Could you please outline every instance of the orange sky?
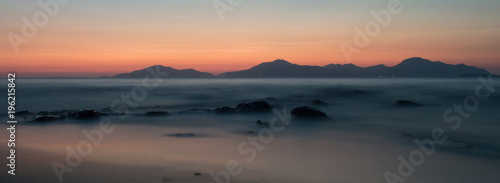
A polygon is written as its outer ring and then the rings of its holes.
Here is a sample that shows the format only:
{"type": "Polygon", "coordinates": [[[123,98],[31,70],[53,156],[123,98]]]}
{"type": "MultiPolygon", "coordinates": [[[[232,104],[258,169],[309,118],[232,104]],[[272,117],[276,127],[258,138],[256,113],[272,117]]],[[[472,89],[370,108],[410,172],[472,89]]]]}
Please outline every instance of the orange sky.
{"type": "MultiPolygon", "coordinates": [[[[372,19],[370,11],[383,9],[387,1],[374,1],[363,6],[355,2],[344,2],[340,8],[335,2],[318,0],[313,3],[302,1],[291,1],[287,4],[272,3],[264,4],[264,1],[246,2],[225,15],[225,21],[220,21],[211,3],[197,3],[191,5],[187,2],[183,2],[160,4],[137,4],[127,1],[119,6],[110,2],[105,3],[96,1],[78,2],[61,7],[60,13],[50,20],[49,24],[39,29],[38,34],[27,43],[20,46],[20,52],[15,54],[6,35],[0,39],[0,59],[2,63],[1,72],[17,72],[26,77],[70,76],[77,77],[111,76],[118,73],[127,72],[159,64],[180,69],[193,68],[197,70],[214,73],[246,69],[262,62],[270,61],[280,58],[302,65],[326,65],[330,63],[348,63],[339,46],[343,41],[353,45],[354,27],[362,27],[372,19]],[[101,7],[92,9],[98,3],[101,7]]],[[[420,57],[455,64],[463,63],[484,68],[500,75],[499,53],[500,43],[500,24],[497,20],[500,16],[495,9],[500,3],[486,0],[482,4],[477,2],[472,7],[464,1],[446,1],[453,7],[462,9],[456,10],[439,2],[433,3],[415,2],[404,4],[405,9],[401,14],[395,15],[390,25],[382,29],[381,34],[372,39],[370,45],[352,58],[352,63],[361,66],[370,66],[379,64],[394,65],[409,57],[420,57]]],[[[0,34],[7,35],[10,31],[21,35],[22,17],[32,15],[40,9],[35,2],[27,1],[3,2],[2,7],[0,34]]]]}

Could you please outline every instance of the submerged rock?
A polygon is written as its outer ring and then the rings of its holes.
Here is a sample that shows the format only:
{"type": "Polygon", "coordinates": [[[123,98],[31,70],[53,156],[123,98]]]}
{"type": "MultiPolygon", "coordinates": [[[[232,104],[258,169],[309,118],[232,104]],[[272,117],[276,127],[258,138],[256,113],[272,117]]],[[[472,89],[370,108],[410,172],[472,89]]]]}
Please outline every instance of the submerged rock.
{"type": "Polygon", "coordinates": [[[51,122],[56,121],[61,119],[60,117],[51,115],[46,115],[38,117],[33,120],[35,122],[51,122]]]}
{"type": "Polygon", "coordinates": [[[299,107],[292,110],[291,112],[291,116],[295,119],[308,119],[323,120],[327,120],[329,119],[327,115],[323,112],[317,109],[311,107],[305,106],[301,107],[299,107]]]}
{"type": "Polygon", "coordinates": [[[15,114],[19,116],[26,116],[33,115],[35,114],[29,111],[25,110],[25,111],[16,112],[15,114]]]}
{"type": "Polygon", "coordinates": [[[150,111],[144,114],[146,116],[152,117],[165,116],[171,114],[166,111],[150,111]]]}
{"type": "Polygon", "coordinates": [[[411,101],[407,100],[406,100],[401,100],[397,101],[394,105],[400,107],[419,107],[424,105],[411,101]]]}
{"type": "Polygon", "coordinates": [[[312,101],[312,105],[319,106],[325,106],[329,105],[325,102],[317,99],[312,101]]]}
{"type": "Polygon", "coordinates": [[[270,127],[269,123],[265,122],[263,122],[260,120],[259,119],[256,123],[257,125],[266,127],[270,127]]]}
{"type": "Polygon", "coordinates": [[[173,134],[167,134],[166,136],[181,138],[191,138],[198,137],[207,136],[202,134],[200,135],[196,135],[193,133],[177,133],[173,134]]]}
{"type": "Polygon", "coordinates": [[[272,112],[272,108],[270,104],[264,101],[256,101],[258,102],[246,103],[240,103],[236,108],[236,112],[245,113],[263,113],[272,112]]]}
{"type": "Polygon", "coordinates": [[[234,113],[236,112],[236,109],[226,106],[221,108],[217,108],[211,111],[213,111],[213,112],[221,114],[234,113]]]}
{"type": "Polygon", "coordinates": [[[202,174],[203,173],[196,172],[192,175],[197,176],[201,176],[202,174]]]}
{"type": "Polygon", "coordinates": [[[84,110],[78,111],[73,113],[72,117],[75,119],[80,120],[92,120],[99,119],[102,115],[104,113],[100,113],[94,110],[86,109],[84,110]]]}
{"type": "Polygon", "coordinates": [[[256,101],[258,102],[246,103],[242,103],[238,104],[236,108],[227,107],[217,108],[211,111],[213,112],[221,114],[240,113],[267,113],[272,112],[272,108],[270,104],[264,101],[256,101]]]}
{"type": "Polygon", "coordinates": [[[186,133],[184,134],[175,134],[175,136],[180,137],[193,137],[196,135],[192,133],[186,133]]]}

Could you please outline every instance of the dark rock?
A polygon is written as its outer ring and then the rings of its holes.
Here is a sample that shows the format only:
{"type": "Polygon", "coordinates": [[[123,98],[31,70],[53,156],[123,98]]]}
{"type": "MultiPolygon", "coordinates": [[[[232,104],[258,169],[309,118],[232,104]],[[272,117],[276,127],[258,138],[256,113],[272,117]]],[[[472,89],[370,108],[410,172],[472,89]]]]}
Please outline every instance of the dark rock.
{"type": "Polygon", "coordinates": [[[166,111],[150,111],[146,113],[145,112],[145,116],[155,117],[160,116],[165,116],[170,114],[166,111]]]}
{"type": "Polygon", "coordinates": [[[92,120],[99,119],[101,117],[102,113],[100,113],[94,110],[87,109],[79,111],[75,112],[74,112],[72,116],[75,118],[73,119],[82,120],[92,120]]]}
{"type": "Polygon", "coordinates": [[[416,103],[412,101],[406,100],[401,100],[397,101],[394,105],[400,107],[419,107],[424,105],[417,103],[416,103]]]}
{"type": "Polygon", "coordinates": [[[201,176],[202,174],[203,173],[196,172],[192,175],[197,176],[201,176]]]}
{"type": "Polygon", "coordinates": [[[69,118],[75,118],[76,111],[72,110],[61,110],[59,111],[41,111],[36,114],[36,115],[41,116],[59,116],[59,118],[64,119],[68,117],[69,118]]]}
{"type": "Polygon", "coordinates": [[[270,104],[264,101],[257,101],[259,102],[246,103],[242,103],[238,104],[236,108],[227,107],[217,108],[211,111],[213,112],[221,114],[241,113],[267,113],[272,112],[272,108],[270,104]]]}
{"type": "Polygon", "coordinates": [[[192,133],[188,132],[190,133],[178,133],[166,134],[164,135],[168,137],[183,138],[204,138],[212,136],[209,134],[198,133],[194,134],[196,133],[192,133]]]}
{"type": "Polygon", "coordinates": [[[221,114],[234,113],[236,112],[236,109],[226,106],[227,107],[217,108],[211,111],[213,111],[213,112],[221,114]]]}
{"type": "Polygon", "coordinates": [[[49,115],[46,115],[38,117],[32,121],[37,122],[51,122],[55,121],[60,120],[60,118],[56,116],[49,115]]]}
{"type": "Polygon", "coordinates": [[[17,112],[14,114],[21,116],[26,116],[33,115],[35,114],[26,110],[24,111],[17,112]]]}
{"type": "Polygon", "coordinates": [[[51,112],[47,111],[41,111],[36,114],[38,115],[51,115],[51,112]]]}
{"type": "Polygon", "coordinates": [[[295,119],[308,119],[325,120],[329,119],[327,115],[323,112],[317,109],[311,107],[305,106],[301,107],[299,107],[292,110],[291,112],[291,116],[295,119]]]}
{"type": "Polygon", "coordinates": [[[251,134],[256,134],[256,132],[254,131],[249,131],[246,133],[251,134]]]}
{"type": "Polygon", "coordinates": [[[244,103],[238,104],[238,106],[236,108],[236,112],[243,113],[265,113],[272,112],[272,108],[270,104],[264,101],[258,101],[256,102],[248,103],[244,103]]]}
{"type": "Polygon", "coordinates": [[[191,133],[185,133],[183,134],[174,134],[174,136],[179,137],[195,137],[195,134],[191,133]]]}
{"type": "Polygon", "coordinates": [[[312,105],[319,106],[325,106],[329,105],[325,102],[317,99],[312,101],[312,105]]]}
{"type": "Polygon", "coordinates": [[[259,119],[256,123],[257,125],[266,127],[270,127],[269,123],[265,122],[263,122],[260,120],[259,119]]]}

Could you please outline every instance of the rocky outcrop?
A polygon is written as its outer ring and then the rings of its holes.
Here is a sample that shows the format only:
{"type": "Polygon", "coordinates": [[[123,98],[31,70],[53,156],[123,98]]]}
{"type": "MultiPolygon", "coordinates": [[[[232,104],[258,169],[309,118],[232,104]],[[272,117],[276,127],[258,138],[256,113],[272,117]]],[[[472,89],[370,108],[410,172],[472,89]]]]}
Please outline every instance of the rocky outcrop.
{"type": "Polygon", "coordinates": [[[291,115],[293,118],[294,119],[305,119],[324,120],[328,120],[329,118],[325,113],[317,109],[311,107],[305,106],[301,107],[299,107],[294,109],[291,111],[291,115]]]}

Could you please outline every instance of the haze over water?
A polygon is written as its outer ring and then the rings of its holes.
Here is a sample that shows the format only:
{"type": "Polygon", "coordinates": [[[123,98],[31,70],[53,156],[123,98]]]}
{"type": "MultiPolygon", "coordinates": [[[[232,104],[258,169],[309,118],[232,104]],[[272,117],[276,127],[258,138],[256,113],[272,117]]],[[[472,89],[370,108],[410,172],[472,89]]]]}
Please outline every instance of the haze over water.
{"type": "MultiPolygon", "coordinates": [[[[452,124],[444,122],[442,116],[445,111],[474,93],[479,81],[475,79],[346,79],[165,79],[158,88],[148,91],[146,99],[133,109],[124,121],[115,116],[108,116],[116,127],[115,131],[105,135],[102,144],[94,148],[91,155],[83,158],[82,164],[63,176],[67,182],[214,182],[208,173],[225,170],[227,161],[237,160],[243,169],[241,174],[233,177],[231,182],[384,182],[385,171],[397,172],[399,154],[407,158],[411,150],[418,149],[413,140],[429,138],[433,129],[443,128],[449,137],[448,141],[436,147],[436,152],[427,158],[405,182],[495,182],[499,180],[500,160],[499,110],[500,94],[494,92],[489,99],[481,102],[479,109],[463,121],[463,125],[457,132],[451,129],[452,124]],[[248,131],[259,132],[262,128],[255,124],[258,119],[268,123],[275,114],[214,114],[206,110],[226,106],[235,107],[238,103],[266,100],[280,112],[285,106],[288,110],[302,106],[312,106],[326,113],[333,120],[328,122],[308,121],[294,121],[282,132],[273,134],[274,139],[250,162],[245,161],[248,155],[238,153],[238,145],[252,135],[248,131]],[[397,100],[409,100],[420,103],[424,107],[404,108],[393,106],[397,100]],[[158,117],[149,117],[138,115],[149,111],[168,111],[171,115],[158,117]],[[313,106],[312,101],[318,99],[326,102],[328,106],[313,106]],[[188,134],[196,134],[193,138],[177,137],[172,134],[188,134]],[[201,172],[202,176],[192,176],[196,172],[201,172]]],[[[23,79],[18,81],[18,111],[27,110],[32,112],[47,111],[90,109],[100,110],[108,107],[112,102],[141,84],[141,79],[23,79]]],[[[37,180],[58,181],[51,167],[51,161],[64,161],[67,145],[74,147],[86,137],[80,133],[82,129],[92,130],[99,125],[95,122],[71,120],[64,120],[42,124],[23,122],[19,128],[19,166],[24,175],[18,179],[2,176],[2,180],[17,182],[31,182],[37,180]]]]}

